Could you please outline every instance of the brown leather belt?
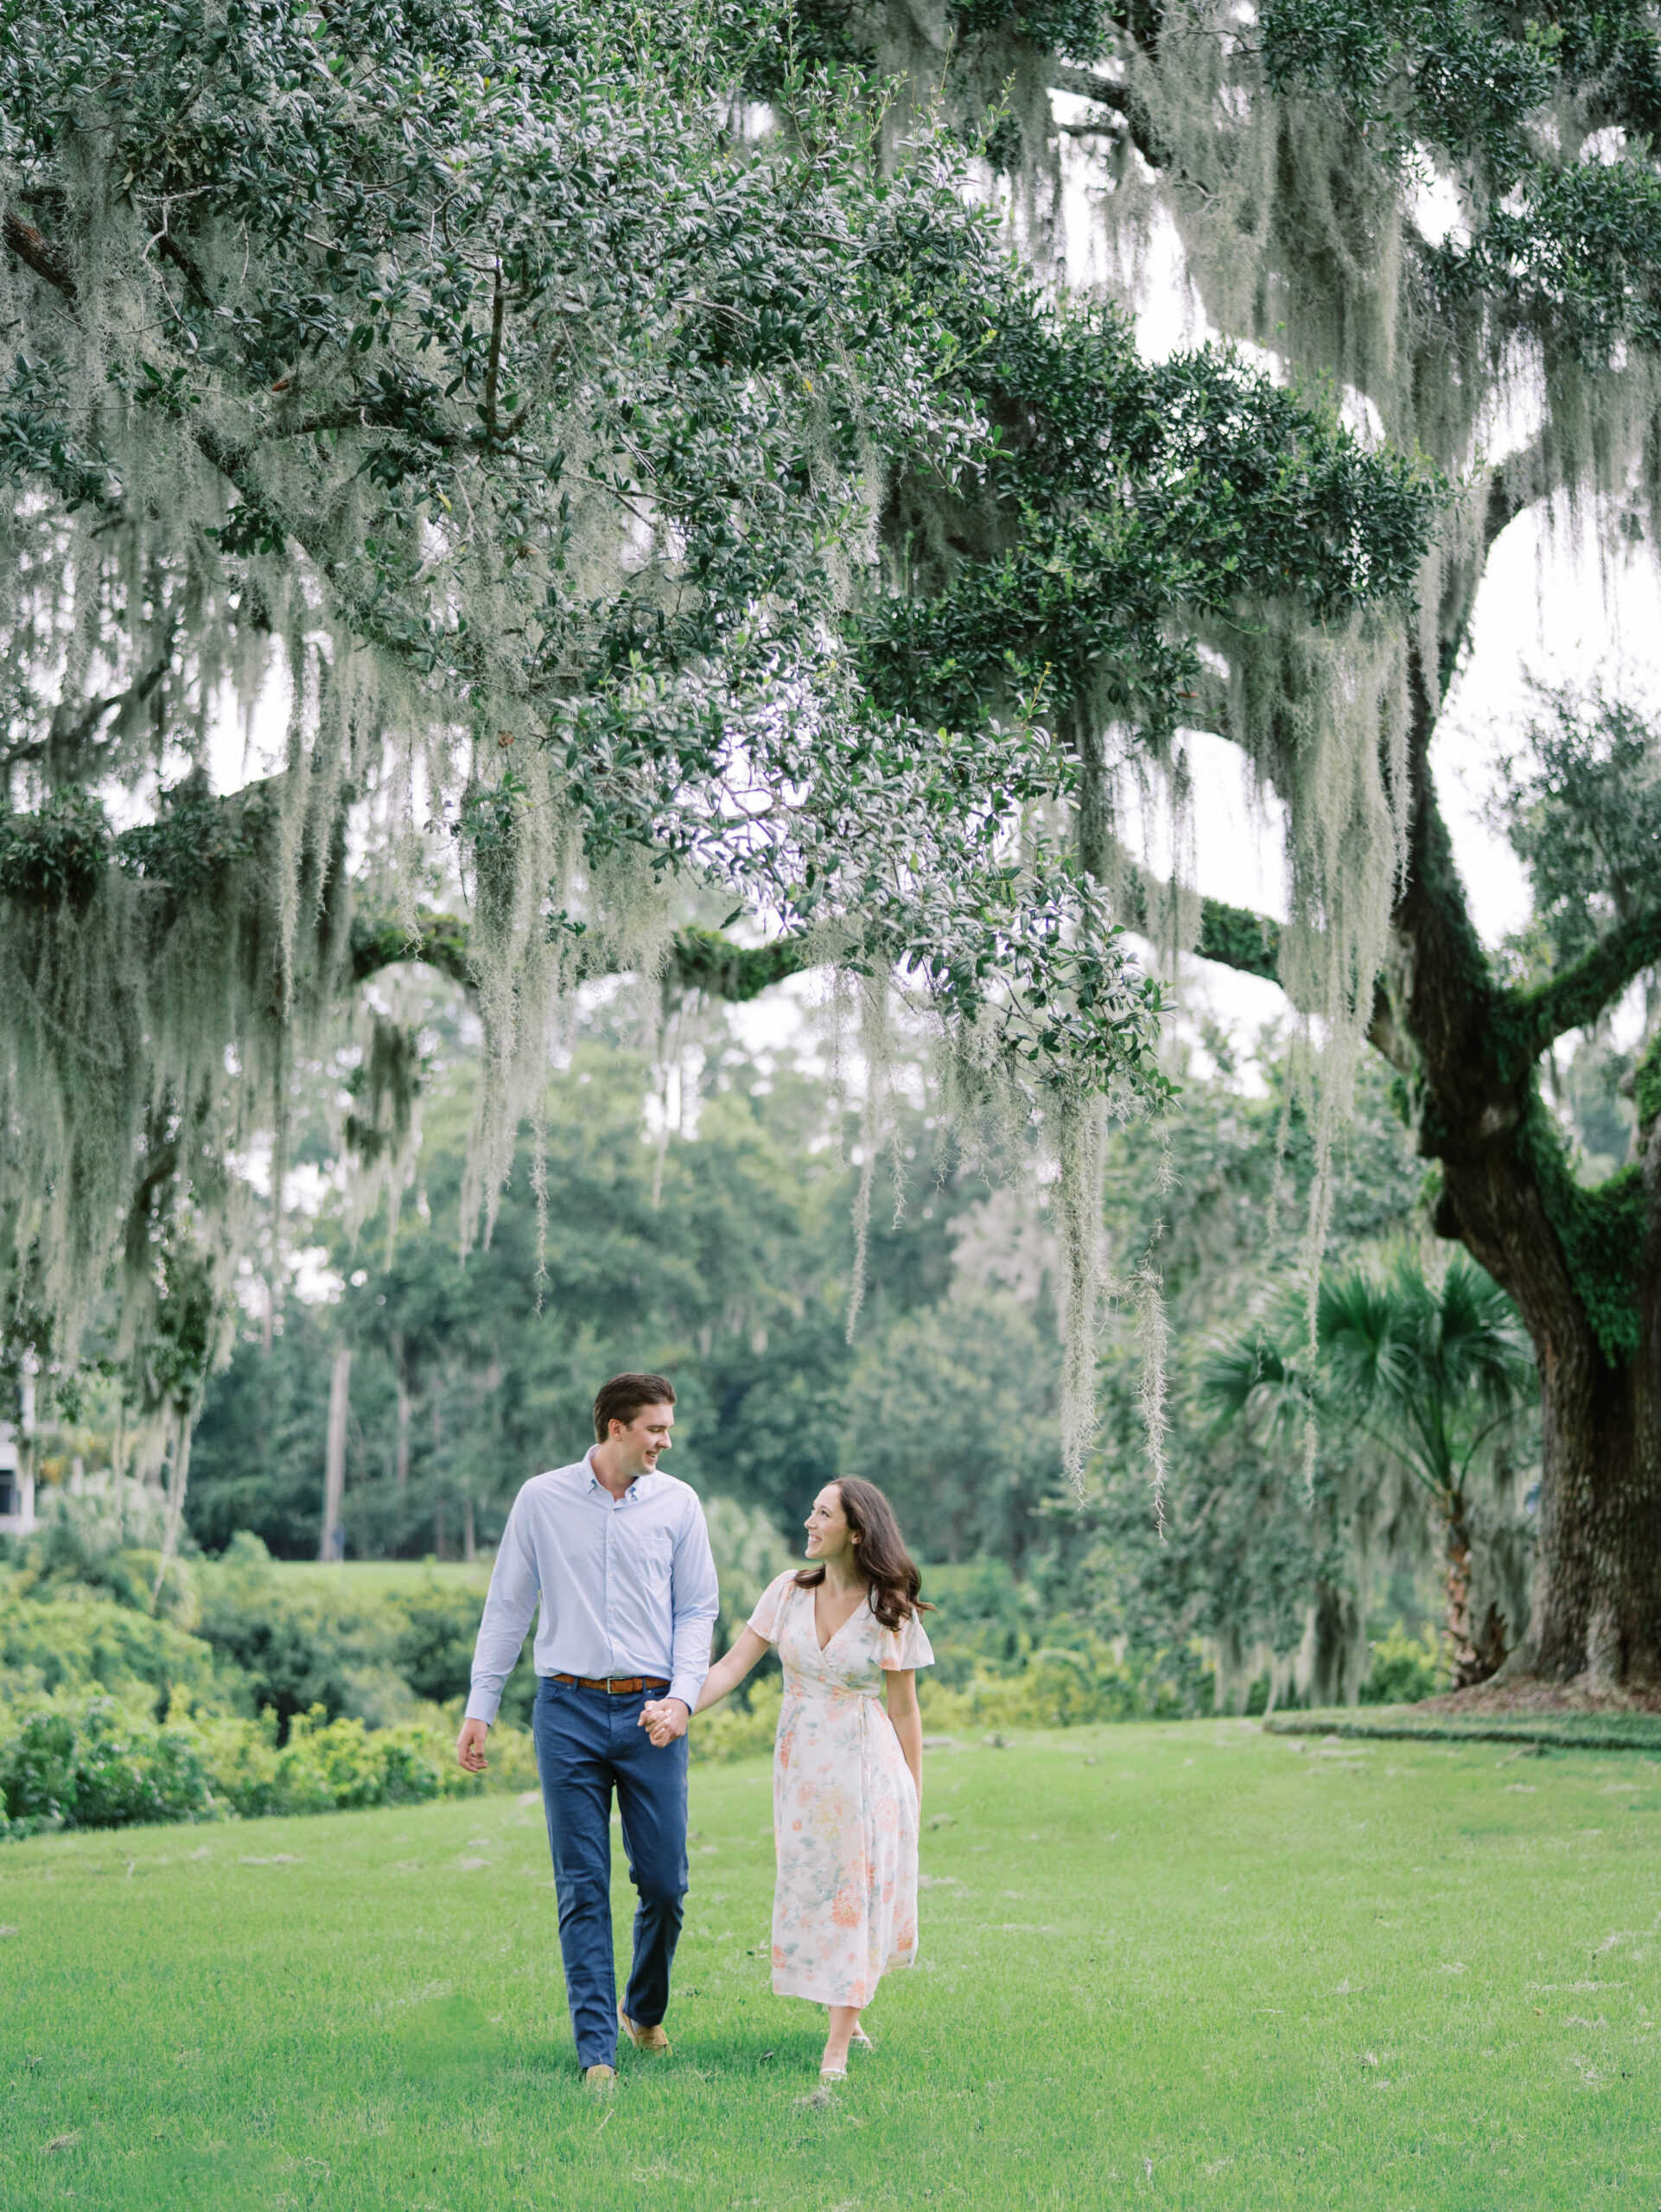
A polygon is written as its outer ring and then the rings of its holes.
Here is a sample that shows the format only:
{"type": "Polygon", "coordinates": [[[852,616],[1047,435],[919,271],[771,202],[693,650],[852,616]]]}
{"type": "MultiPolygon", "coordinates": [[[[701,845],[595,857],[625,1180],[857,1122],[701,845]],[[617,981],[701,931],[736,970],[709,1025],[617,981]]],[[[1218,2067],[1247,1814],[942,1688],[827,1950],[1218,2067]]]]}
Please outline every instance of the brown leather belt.
{"type": "Polygon", "coordinates": [[[665,1690],[671,1686],[666,1679],[640,1677],[621,1678],[578,1678],[568,1674],[556,1673],[550,1678],[560,1683],[619,1695],[627,1695],[646,1691],[665,1690]]]}

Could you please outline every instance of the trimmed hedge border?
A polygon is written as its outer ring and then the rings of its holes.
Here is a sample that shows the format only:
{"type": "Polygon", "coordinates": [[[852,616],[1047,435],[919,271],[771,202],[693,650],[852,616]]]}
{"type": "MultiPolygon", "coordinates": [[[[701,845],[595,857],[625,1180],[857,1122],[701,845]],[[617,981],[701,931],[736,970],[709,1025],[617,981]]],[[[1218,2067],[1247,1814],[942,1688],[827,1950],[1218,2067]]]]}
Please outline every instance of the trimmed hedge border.
{"type": "Polygon", "coordinates": [[[1270,1716],[1262,1723],[1267,1732],[1282,1735],[1314,1735],[1354,1738],[1524,1744],[1546,1748],[1661,1752],[1661,1714],[1620,1713],[1567,1713],[1557,1714],[1462,1716],[1448,1714],[1416,1714],[1412,1707],[1369,1709],[1364,1718],[1354,1709],[1285,1713],[1270,1716]]]}

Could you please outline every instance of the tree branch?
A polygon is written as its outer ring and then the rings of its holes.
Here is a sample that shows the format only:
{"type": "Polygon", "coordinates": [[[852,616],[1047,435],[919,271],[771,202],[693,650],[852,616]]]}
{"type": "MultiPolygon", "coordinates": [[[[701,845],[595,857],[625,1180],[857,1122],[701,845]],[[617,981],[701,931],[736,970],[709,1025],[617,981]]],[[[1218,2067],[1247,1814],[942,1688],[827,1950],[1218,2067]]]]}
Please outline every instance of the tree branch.
{"type": "MultiPolygon", "coordinates": [[[[1415,642],[1410,644],[1408,669],[1410,808],[1408,868],[1391,918],[1393,931],[1405,954],[1403,1012],[1407,1027],[1435,1084],[1450,1081],[1473,1095],[1505,1084],[1493,1066],[1494,984],[1486,956],[1473,924],[1448,830],[1437,802],[1428,753],[1437,714],[1438,691],[1415,642]]],[[[1444,1109],[1450,1126],[1458,1120],[1450,1097],[1444,1109]]]]}
{"type": "Polygon", "coordinates": [[[252,455],[246,448],[232,444],[209,424],[197,423],[191,429],[192,441],[204,457],[249,504],[267,514],[281,534],[292,537],[333,583],[334,563],[330,560],[321,530],[281,513],[272,507],[252,475],[252,455]]]}
{"type": "Polygon", "coordinates": [[[92,700],[74,720],[54,727],[50,738],[26,749],[20,748],[7,757],[13,760],[37,755],[53,747],[63,751],[74,751],[92,737],[100,721],[113,711],[143,705],[168,673],[171,657],[168,654],[122,691],[92,700]]]}
{"type": "Polygon", "coordinates": [[[1280,925],[1270,918],[1206,897],[1202,900],[1200,937],[1195,950],[1200,957],[1277,983],[1281,981],[1279,971],[1280,925]]]}
{"type": "Polygon", "coordinates": [[[677,933],[671,943],[671,969],[681,986],[735,1004],[748,1001],[783,979],[821,963],[807,951],[805,938],[786,936],[758,947],[740,946],[717,931],[690,927],[677,933]]]}
{"type": "Polygon", "coordinates": [[[487,434],[493,439],[497,431],[497,392],[504,329],[506,302],[500,257],[495,265],[491,338],[485,378],[483,415],[487,434]]]}
{"type": "Polygon", "coordinates": [[[1499,537],[1513,520],[1558,489],[1563,479],[1543,440],[1538,437],[1498,465],[1489,474],[1482,530],[1483,567],[1499,537]]]}
{"type": "Polygon", "coordinates": [[[99,722],[111,713],[143,705],[166,675],[170,665],[170,658],[164,658],[124,690],[91,700],[73,720],[66,719],[69,710],[61,702],[55,711],[48,736],[25,740],[0,749],[0,771],[46,758],[51,753],[72,755],[93,735],[99,722]]]}
{"type": "MultiPolygon", "coordinates": [[[[670,945],[670,974],[681,987],[733,1003],[746,1002],[785,977],[818,963],[801,937],[786,937],[759,947],[744,947],[715,931],[690,928],[677,932],[670,945]]],[[[358,983],[385,968],[410,959],[425,963],[470,989],[477,982],[471,965],[469,926],[466,919],[423,909],[419,912],[414,931],[396,918],[355,916],[351,928],[352,979],[358,983]]],[[[603,953],[580,963],[584,981],[617,970],[614,961],[603,953]]]]}
{"type": "Polygon", "coordinates": [[[1590,1023],[1640,972],[1661,962],[1661,909],[1657,909],[1612,929],[1594,948],[1551,980],[1530,991],[1515,995],[1512,1002],[1518,1018],[1517,1045],[1519,1053],[1531,1063],[1559,1036],[1590,1023]]]}
{"type": "MultiPolygon", "coordinates": [[[[1176,160],[1174,151],[1159,133],[1143,101],[1125,84],[1074,66],[1052,61],[1046,73],[1048,87],[1091,99],[1119,118],[1119,126],[1152,168],[1161,169],[1209,199],[1210,188],[1176,160]]],[[[1090,126],[1066,125],[1071,135],[1085,135],[1090,126]]]]}
{"type": "Polygon", "coordinates": [[[73,303],[76,298],[76,289],[68,259],[62,248],[45,237],[40,231],[12,210],[7,208],[0,220],[5,246],[35,273],[73,303]]]}
{"type": "Polygon", "coordinates": [[[350,950],[353,982],[361,982],[386,967],[416,960],[432,968],[469,989],[476,983],[470,961],[468,925],[463,919],[424,909],[419,909],[414,931],[396,918],[353,915],[351,926],[350,950]]]}
{"type": "Polygon", "coordinates": [[[200,304],[212,308],[213,302],[206,276],[192,257],[173,235],[170,230],[165,228],[152,239],[157,248],[183,275],[189,288],[200,304]]]}
{"type": "MultiPolygon", "coordinates": [[[[1195,950],[1200,957],[1279,983],[1280,925],[1268,917],[1206,897],[1201,899],[1200,935],[1195,950]]],[[[1149,883],[1139,873],[1132,876],[1123,894],[1118,918],[1129,928],[1146,936],[1151,934],[1149,883]]]]}

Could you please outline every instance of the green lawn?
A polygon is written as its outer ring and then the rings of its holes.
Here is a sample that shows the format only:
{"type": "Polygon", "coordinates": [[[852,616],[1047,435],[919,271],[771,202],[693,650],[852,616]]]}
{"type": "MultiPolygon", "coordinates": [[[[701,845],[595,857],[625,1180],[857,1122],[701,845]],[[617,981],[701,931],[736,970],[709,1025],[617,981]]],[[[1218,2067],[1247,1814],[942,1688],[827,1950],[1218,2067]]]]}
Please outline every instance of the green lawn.
{"type": "Polygon", "coordinates": [[[321,1590],[345,1591],[362,1596],[384,1597],[436,1581],[447,1587],[476,1588],[481,1598],[488,1584],[493,1562],[487,1556],[473,1562],[422,1560],[355,1560],[333,1564],[302,1561],[273,1561],[273,1571],[288,1586],[309,1586],[321,1590]]]}
{"type": "Polygon", "coordinates": [[[667,2062],[625,2057],[617,2098],[596,2105],[576,2083],[558,1971],[554,1903],[538,1806],[499,1798],[328,1818],[46,1839],[0,1849],[4,2107],[0,2202],[127,2208],[615,2208],[617,2212],[870,2212],[875,2206],[1330,2208],[1499,2212],[1661,2202],[1656,2007],[1661,2005],[1661,1772],[1641,1756],[1432,1745],[1309,1743],[1215,1722],[1085,1731],[928,1755],[922,1966],[888,1984],[869,2017],[878,2044],[835,2100],[816,2109],[817,2015],[769,1993],[766,1946],[772,1871],[767,1778],[760,1764],[693,1770],[694,1875],[667,2062]]]}

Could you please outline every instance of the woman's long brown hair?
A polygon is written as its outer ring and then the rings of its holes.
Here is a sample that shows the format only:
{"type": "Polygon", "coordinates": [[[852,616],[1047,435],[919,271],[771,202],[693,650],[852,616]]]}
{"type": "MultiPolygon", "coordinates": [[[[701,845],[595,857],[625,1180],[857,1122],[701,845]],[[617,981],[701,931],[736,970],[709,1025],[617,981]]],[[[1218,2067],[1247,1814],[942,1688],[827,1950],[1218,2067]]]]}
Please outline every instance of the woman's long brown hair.
{"type": "MultiPolygon", "coordinates": [[[[859,1539],[854,1555],[857,1570],[868,1586],[869,1606],[881,1625],[895,1631],[913,1614],[935,1609],[920,1598],[920,1573],[907,1551],[895,1515],[884,1493],[872,1483],[851,1476],[836,1479],[842,1508],[850,1529],[859,1539]]],[[[825,1568],[822,1566],[799,1570],[794,1578],[797,1586],[811,1589],[824,1582],[825,1568]]]]}

